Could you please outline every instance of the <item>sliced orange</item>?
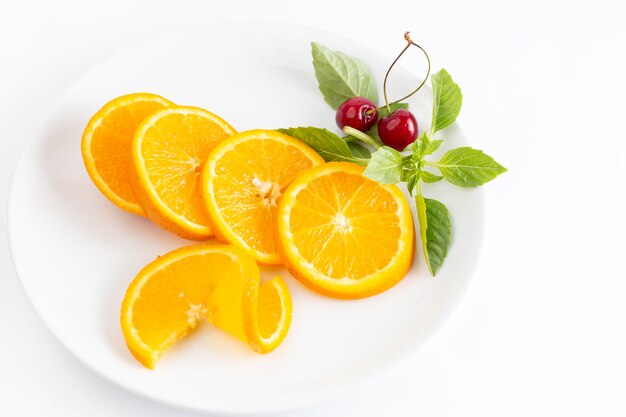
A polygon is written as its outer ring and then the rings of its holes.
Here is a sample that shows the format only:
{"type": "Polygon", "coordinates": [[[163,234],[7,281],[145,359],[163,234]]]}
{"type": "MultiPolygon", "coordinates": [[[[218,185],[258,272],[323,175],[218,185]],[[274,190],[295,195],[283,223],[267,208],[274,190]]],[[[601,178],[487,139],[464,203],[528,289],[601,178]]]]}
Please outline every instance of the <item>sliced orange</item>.
{"type": "Polygon", "coordinates": [[[406,199],[400,190],[394,185],[383,185],[362,175],[364,168],[350,163],[333,162],[313,168],[299,175],[285,191],[279,204],[277,226],[283,260],[292,274],[307,286],[326,295],[339,298],[362,298],[382,292],[399,282],[411,266],[414,252],[414,231],[410,209],[406,199]]]}
{"type": "Polygon", "coordinates": [[[136,199],[132,190],[130,181],[132,169],[131,144],[138,125],[150,114],[173,104],[164,98],[157,95],[146,93],[136,93],[119,97],[105,104],[89,121],[82,136],[81,150],[85,166],[89,175],[96,186],[109,200],[119,207],[134,214],[145,215],[136,199]]]}
{"type": "Polygon", "coordinates": [[[234,135],[218,145],[209,157],[203,170],[203,197],[210,216],[211,226],[219,240],[234,244],[244,249],[255,259],[264,264],[280,264],[281,260],[275,244],[275,220],[278,201],[285,189],[301,171],[324,163],[323,159],[311,148],[299,140],[272,130],[251,130],[234,135]]]}
{"type": "Polygon", "coordinates": [[[247,343],[258,353],[268,353],[277,347],[286,336],[291,321],[292,303],[288,288],[280,276],[260,284],[258,265],[244,251],[232,245],[209,243],[183,247],[159,257],[142,269],[127,289],[121,308],[121,325],[126,342],[133,355],[145,366],[152,369],[156,362],[171,345],[194,328],[201,319],[206,319],[218,327],[247,343]]]}
{"type": "Polygon", "coordinates": [[[141,123],[135,134],[132,146],[133,165],[135,173],[133,180],[133,190],[142,208],[151,220],[162,227],[184,238],[195,240],[204,240],[212,236],[207,214],[205,213],[201,199],[199,175],[202,167],[208,156],[218,143],[237,132],[228,123],[216,115],[201,108],[176,106],[164,109],[153,114],[141,123]]]}

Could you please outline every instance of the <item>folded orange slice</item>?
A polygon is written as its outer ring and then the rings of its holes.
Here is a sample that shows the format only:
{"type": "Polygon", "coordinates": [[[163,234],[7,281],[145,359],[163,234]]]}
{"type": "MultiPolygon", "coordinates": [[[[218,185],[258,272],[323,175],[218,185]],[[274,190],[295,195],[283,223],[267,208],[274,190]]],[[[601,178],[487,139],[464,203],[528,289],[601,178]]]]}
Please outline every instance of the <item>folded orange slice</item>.
{"type": "Polygon", "coordinates": [[[121,325],[126,342],[133,355],[145,366],[152,369],[157,361],[167,349],[204,319],[250,345],[256,352],[267,353],[276,348],[285,338],[291,322],[292,303],[288,288],[280,276],[260,284],[259,269],[254,260],[242,250],[232,245],[216,244],[198,244],[178,249],[159,257],[142,269],[127,289],[121,308],[121,325]]]}
{"type": "Polygon", "coordinates": [[[400,190],[394,185],[383,185],[362,175],[364,168],[354,164],[333,162],[310,169],[298,176],[284,192],[278,207],[277,229],[283,261],[293,275],[306,285],[319,292],[336,298],[359,298],[374,295],[391,287],[401,280],[411,266],[414,250],[414,231],[410,209],[406,199],[400,190]]]}

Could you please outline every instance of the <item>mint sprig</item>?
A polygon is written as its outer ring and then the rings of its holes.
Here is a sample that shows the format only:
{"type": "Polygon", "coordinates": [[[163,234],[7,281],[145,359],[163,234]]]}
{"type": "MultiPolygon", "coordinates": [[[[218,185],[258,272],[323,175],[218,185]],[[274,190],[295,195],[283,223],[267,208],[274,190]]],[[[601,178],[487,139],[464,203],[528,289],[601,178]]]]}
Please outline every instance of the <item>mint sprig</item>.
{"type": "MultiPolygon", "coordinates": [[[[433,104],[430,130],[421,134],[416,140],[401,152],[383,145],[378,136],[376,126],[364,133],[350,128],[343,129],[348,136],[342,138],[327,130],[313,127],[302,127],[278,130],[303,141],[314,149],[327,161],[346,161],[366,166],[364,175],[383,184],[405,183],[410,194],[415,198],[420,235],[427,265],[434,277],[440,269],[446,258],[452,239],[452,224],[449,210],[442,202],[424,197],[421,183],[434,183],[444,179],[451,184],[465,188],[480,187],[508,170],[482,151],[467,146],[449,150],[435,163],[428,158],[437,152],[443,144],[443,139],[436,139],[435,135],[455,122],[461,110],[463,98],[461,90],[446,70],[442,69],[430,77],[433,93],[433,104]],[[369,147],[375,150],[372,154],[369,147]]],[[[365,97],[375,103],[378,97],[371,72],[360,60],[313,42],[312,47],[313,64],[320,89],[326,102],[335,109],[346,100],[356,96],[365,97]]],[[[379,119],[400,108],[408,108],[408,103],[390,103],[389,108],[383,107],[379,109],[379,119]]]]}

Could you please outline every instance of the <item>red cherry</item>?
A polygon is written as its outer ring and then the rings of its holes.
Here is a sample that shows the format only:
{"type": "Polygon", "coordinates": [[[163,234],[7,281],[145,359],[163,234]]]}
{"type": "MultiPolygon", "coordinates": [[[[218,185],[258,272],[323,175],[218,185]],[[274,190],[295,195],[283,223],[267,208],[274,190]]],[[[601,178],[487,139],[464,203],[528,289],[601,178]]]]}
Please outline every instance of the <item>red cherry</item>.
{"type": "Polygon", "coordinates": [[[346,126],[348,126],[363,132],[367,131],[375,125],[378,118],[378,112],[375,105],[368,99],[361,97],[355,97],[347,100],[338,107],[336,114],[336,122],[339,128],[342,129],[346,126]]]}
{"type": "Polygon", "coordinates": [[[418,135],[418,125],[416,120],[412,113],[406,109],[398,109],[388,116],[381,118],[378,124],[378,133],[380,138],[384,144],[400,151],[404,150],[408,145],[415,141],[418,135]]]}

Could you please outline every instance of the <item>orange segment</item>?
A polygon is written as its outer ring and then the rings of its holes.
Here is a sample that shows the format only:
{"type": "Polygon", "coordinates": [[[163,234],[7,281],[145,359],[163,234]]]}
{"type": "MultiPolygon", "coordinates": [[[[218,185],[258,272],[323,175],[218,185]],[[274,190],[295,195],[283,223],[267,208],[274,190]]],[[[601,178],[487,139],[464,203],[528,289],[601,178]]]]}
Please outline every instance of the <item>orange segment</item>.
{"type": "Polygon", "coordinates": [[[410,209],[406,199],[396,186],[380,184],[362,175],[364,168],[354,164],[334,162],[313,168],[301,174],[285,191],[279,203],[277,225],[281,254],[286,265],[293,275],[306,285],[326,295],[341,298],[361,298],[379,293],[395,285],[406,273],[411,266],[414,250],[414,232],[410,209]]]}
{"type": "Polygon", "coordinates": [[[137,127],[147,116],[156,111],[174,104],[157,95],[146,93],[136,93],[119,97],[105,104],[89,121],[82,135],[81,150],[85,166],[90,177],[99,190],[112,202],[119,207],[134,214],[145,215],[135,197],[131,185],[132,164],[131,145],[137,127]]]}
{"type": "Polygon", "coordinates": [[[141,206],[152,221],[164,228],[184,238],[195,240],[204,240],[210,237],[212,233],[201,199],[199,174],[203,165],[211,151],[223,140],[236,132],[228,123],[214,114],[199,108],[178,106],[161,110],[153,114],[138,127],[132,145],[133,164],[135,172],[133,189],[141,206]]]}
{"type": "Polygon", "coordinates": [[[288,288],[279,276],[260,285],[258,265],[244,251],[232,245],[214,244],[198,244],[181,248],[165,254],[143,268],[127,289],[121,308],[121,326],[129,349],[142,364],[152,369],[156,362],[169,347],[195,327],[201,319],[206,319],[216,326],[247,343],[258,353],[268,353],[277,347],[285,337],[290,326],[292,306],[288,288]]]}
{"type": "Polygon", "coordinates": [[[281,260],[275,245],[275,220],[278,201],[285,189],[301,171],[323,163],[323,159],[312,149],[300,141],[278,132],[269,130],[250,130],[233,136],[219,144],[211,154],[203,170],[203,196],[210,218],[212,228],[220,240],[234,244],[242,248],[258,261],[265,264],[279,264],[281,260]]]}

